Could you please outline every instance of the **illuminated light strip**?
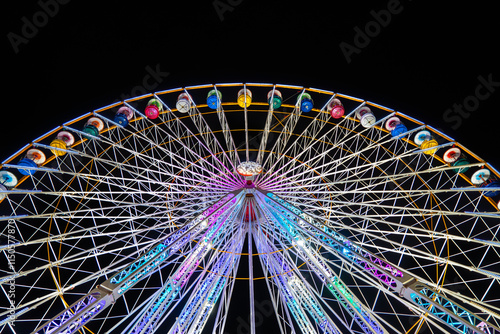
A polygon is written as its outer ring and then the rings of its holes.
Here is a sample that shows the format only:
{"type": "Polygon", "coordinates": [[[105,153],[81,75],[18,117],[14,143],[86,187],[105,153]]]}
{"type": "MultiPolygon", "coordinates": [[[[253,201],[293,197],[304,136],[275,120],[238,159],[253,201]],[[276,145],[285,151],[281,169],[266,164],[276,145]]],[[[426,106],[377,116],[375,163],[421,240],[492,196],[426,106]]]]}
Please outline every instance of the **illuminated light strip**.
{"type": "Polygon", "coordinates": [[[304,314],[303,310],[300,306],[301,303],[297,300],[293,293],[290,289],[287,283],[288,282],[287,278],[293,278],[289,268],[285,262],[277,256],[277,253],[269,252],[269,256],[273,258],[279,265],[279,267],[271,261],[270,262],[274,272],[273,278],[275,282],[280,288],[279,290],[286,292],[282,295],[290,312],[297,322],[300,328],[302,333],[316,333],[306,314],[304,314]],[[279,271],[278,269],[284,270],[287,274],[285,275],[276,275],[279,271]]]}
{"type": "MultiPolygon", "coordinates": [[[[296,223],[300,226],[313,227],[317,232],[312,232],[308,230],[309,233],[319,233],[314,236],[325,235],[331,237],[330,241],[326,246],[331,249],[340,254],[344,253],[339,251],[340,247],[346,246],[353,250],[354,256],[358,258],[354,263],[364,266],[368,260],[376,270],[368,270],[373,276],[385,283],[384,279],[389,275],[393,277],[390,282],[389,287],[399,295],[417,306],[425,312],[432,314],[434,318],[444,323],[455,330],[459,328],[452,324],[457,323],[464,325],[467,329],[467,333],[480,333],[485,331],[477,327],[479,326],[493,333],[500,333],[500,328],[490,323],[476,315],[457,303],[453,302],[441,294],[435,291],[424,283],[418,282],[416,277],[406,274],[404,279],[401,271],[395,267],[379,259],[374,255],[365,250],[359,246],[353,244],[348,240],[339,234],[332,231],[331,235],[325,233],[324,226],[292,205],[272,193],[266,193],[257,189],[261,194],[266,196],[273,200],[277,204],[287,210],[290,209],[290,214],[297,216],[291,221],[296,223]],[[462,317],[457,313],[452,310],[464,310],[459,313],[469,315],[462,317]],[[431,299],[421,291],[432,294],[433,299],[431,299]],[[431,305],[436,311],[431,313],[428,309],[431,305]],[[387,271],[387,275],[382,275],[383,271],[387,271]],[[331,243],[338,245],[333,247],[331,243]],[[374,273],[379,273],[378,277],[374,273]],[[449,321],[446,319],[454,319],[449,321]]],[[[342,255],[346,258],[346,253],[342,255]]]]}
{"type": "MultiPolygon", "coordinates": [[[[295,275],[283,257],[279,257],[276,249],[268,245],[266,250],[259,250],[268,254],[275,261],[270,261],[275,275],[275,281],[279,280],[276,284],[280,283],[282,290],[286,292],[286,295],[290,300],[286,303],[297,322],[304,321],[303,317],[305,317],[300,308],[294,311],[294,308],[301,304],[305,307],[317,324],[322,330],[323,333],[332,333],[341,334],[340,330],[333,324],[316,300],[308,291],[297,275],[295,275]],[[281,271],[285,271],[283,275],[277,274],[281,271]]],[[[262,213],[268,220],[279,219],[278,223],[286,229],[290,229],[295,235],[299,234],[290,226],[282,225],[281,219],[277,218],[266,206],[261,206],[262,213]],[[270,216],[276,217],[274,219],[270,216]]],[[[302,323],[303,331],[311,328],[309,322],[302,323]]],[[[258,247],[261,247],[259,242],[258,247]]]]}
{"type": "Polygon", "coordinates": [[[68,321],[72,318],[81,310],[96,300],[94,296],[91,295],[80,301],[70,307],[58,318],[52,321],[46,328],[46,333],[52,333],[58,329],[60,324],[62,324],[68,321]]]}
{"type": "MultiPolygon", "coordinates": [[[[308,249],[302,236],[299,237],[303,242],[299,245],[296,241],[299,235],[292,225],[292,220],[295,220],[295,216],[290,215],[284,210],[278,206],[272,201],[267,198],[263,198],[269,207],[284,215],[279,216],[273,212],[271,213],[279,224],[296,239],[292,239],[287,235],[288,240],[296,246],[295,248],[300,255],[301,253],[301,259],[308,263],[314,269],[314,273],[329,287],[335,297],[339,300],[341,305],[345,308],[366,334],[374,333],[379,334],[387,333],[374,317],[369,312],[365,310],[362,304],[350,293],[345,285],[339,285],[334,282],[340,282],[339,278],[335,277],[328,267],[315,252],[312,252],[308,249]],[[342,291],[332,291],[338,289],[338,285],[342,287],[342,291]]],[[[295,208],[295,213],[299,210],[295,208]]]]}
{"type": "Polygon", "coordinates": [[[90,293],[70,306],[58,317],[50,321],[44,326],[42,330],[36,330],[48,334],[57,334],[61,333],[68,334],[75,332],[86,323],[112,301],[112,296],[110,296],[106,290],[98,286],[90,293]],[[105,299],[100,299],[103,295],[105,299]]]}
{"type": "Polygon", "coordinates": [[[425,309],[430,313],[441,319],[450,326],[453,327],[461,333],[470,333],[469,327],[463,322],[459,321],[451,315],[454,315],[479,328],[486,325],[484,321],[469,311],[454,303],[443,296],[427,288],[419,289],[420,295],[417,293],[411,293],[410,295],[413,301],[421,307],[425,309]],[[441,310],[433,305],[436,303],[445,308],[448,312],[441,310]],[[422,295],[428,298],[428,299],[422,297],[422,295]],[[433,300],[432,304],[429,300],[433,300]]]}
{"type": "MultiPolygon", "coordinates": [[[[287,284],[287,279],[292,277],[290,269],[286,262],[278,256],[276,251],[268,245],[264,249],[260,242],[260,239],[256,238],[255,241],[259,253],[268,254],[267,267],[271,268],[273,282],[279,287],[280,294],[294,319],[295,319],[300,328],[302,333],[310,334],[315,334],[316,332],[312,326],[307,316],[303,312],[289,288],[287,284]],[[278,273],[283,270],[283,275],[278,273]]],[[[269,220],[273,219],[269,217],[270,213],[267,210],[262,212],[265,217],[269,220]]]]}
{"type": "MultiPolygon", "coordinates": [[[[192,253],[176,271],[168,281],[166,288],[150,308],[134,326],[130,333],[144,333],[145,328],[156,328],[154,325],[158,322],[159,318],[164,314],[177,295],[179,294],[180,290],[191,276],[193,273],[199,262],[199,258],[204,257],[210,249],[209,244],[205,242],[199,244],[200,246],[192,253]],[[203,253],[200,257],[201,250],[203,250],[203,253]]],[[[219,225],[213,229],[219,229],[224,221],[224,219],[219,225]]]]}
{"type": "MultiPolygon", "coordinates": [[[[301,304],[305,307],[308,312],[317,323],[321,318],[317,317],[314,313],[314,308],[309,304],[310,300],[308,300],[302,295],[297,296],[297,299],[294,295],[294,291],[289,288],[284,288],[287,286],[282,283],[281,289],[285,289],[287,294],[285,297],[286,303],[290,311],[301,328],[301,332],[306,333],[316,333],[315,329],[312,326],[307,317],[299,306],[301,304]]],[[[323,320],[322,322],[317,324],[324,329],[326,327],[323,320]]],[[[338,333],[337,331],[332,333],[338,333]]],[[[330,332],[325,331],[326,333],[330,332]]]]}
{"type": "MultiPolygon", "coordinates": [[[[231,265],[238,261],[243,246],[242,235],[239,236],[241,237],[234,239],[240,243],[234,243],[234,250],[226,253],[222,255],[222,259],[218,260],[204,279],[200,289],[192,296],[179,316],[174,328],[170,329],[170,333],[176,333],[182,330],[186,330],[189,325],[189,333],[193,334],[201,332],[207,320],[209,315],[223,290],[230,272],[233,268],[231,265]]],[[[230,219],[234,219],[233,215],[230,219]]]]}
{"type": "Polygon", "coordinates": [[[175,292],[174,288],[171,283],[167,283],[167,285],[160,296],[151,307],[149,311],[143,316],[138,324],[134,328],[132,333],[136,333],[140,331],[145,327],[147,323],[151,318],[151,313],[154,312],[161,307],[163,303],[167,308],[175,297],[175,292]]]}
{"type": "MultiPolygon", "coordinates": [[[[386,284],[394,288],[396,285],[396,281],[390,277],[391,275],[395,277],[403,277],[403,273],[389,264],[359,247],[360,246],[355,245],[346,238],[323,225],[321,225],[322,231],[328,236],[327,238],[324,234],[316,233],[315,236],[327,244],[340,255],[349,260],[362,266],[376,278],[386,284]],[[359,254],[361,257],[357,256],[351,253],[359,254]]],[[[275,195],[269,192],[267,196],[309,223],[317,225],[315,221],[309,216],[304,213],[299,209],[291,205],[275,195]]],[[[289,217],[292,222],[295,222],[303,227],[309,227],[299,223],[296,218],[288,214],[287,217],[289,217]]]]}
{"type": "MultiPolygon", "coordinates": [[[[184,327],[185,323],[192,320],[199,311],[201,302],[201,307],[203,307],[202,297],[207,296],[206,302],[211,296],[213,300],[214,293],[220,281],[225,280],[224,276],[228,274],[229,262],[224,261],[224,266],[220,268],[215,272],[211,272],[205,277],[204,282],[202,286],[197,292],[194,296],[192,301],[186,307],[179,316],[178,327],[184,327]]],[[[229,258],[231,254],[225,254],[224,256],[229,258]]]]}
{"type": "Polygon", "coordinates": [[[325,233],[332,237],[328,238],[321,234],[316,235],[320,240],[326,243],[340,255],[361,266],[380,281],[393,288],[397,286],[396,280],[391,277],[403,277],[403,273],[389,264],[378,258],[371,255],[355,245],[345,238],[341,239],[337,237],[337,234],[325,226],[323,229],[325,233]],[[332,240],[331,238],[343,243],[343,247],[332,240]],[[377,265],[386,271],[381,271],[376,265],[377,265]],[[362,256],[361,258],[352,253],[356,253],[362,256]]]}
{"type": "Polygon", "coordinates": [[[193,332],[191,333],[198,333],[202,330],[204,325],[208,319],[210,313],[221,294],[226,283],[227,279],[227,274],[229,274],[230,267],[226,269],[224,277],[219,277],[215,282],[214,286],[209,293],[208,297],[203,304],[203,307],[198,314],[199,315],[191,325],[193,332]]]}
{"type": "Polygon", "coordinates": [[[0,322],[0,326],[2,326],[8,323],[9,322],[13,321],[19,317],[21,315],[31,309],[28,307],[26,307],[8,316],[2,320],[0,322]]]}
{"type": "MultiPolygon", "coordinates": [[[[301,333],[318,333],[312,326],[308,318],[304,313],[300,305],[303,305],[318,325],[322,329],[322,333],[326,333],[341,334],[340,330],[332,323],[327,318],[315,299],[309,294],[303,284],[296,290],[293,286],[301,283],[297,275],[293,273],[286,261],[278,255],[275,248],[268,245],[266,249],[262,249],[260,242],[256,239],[256,244],[260,252],[269,254],[270,260],[268,263],[274,272],[273,279],[283,293],[282,295],[289,310],[292,315],[301,329],[301,333]],[[285,272],[282,275],[278,274],[281,270],[285,272]]],[[[267,216],[266,212],[263,213],[267,216]]]]}
{"type": "Polygon", "coordinates": [[[300,294],[298,300],[302,300],[302,302],[316,322],[325,333],[340,333],[338,329],[333,327],[332,326],[323,310],[321,308],[316,301],[308,292],[302,281],[301,281],[294,275],[296,277],[288,281],[289,286],[290,285],[292,293],[300,294]]]}
{"type": "Polygon", "coordinates": [[[208,218],[213,221],[235,203],[241,197],[242,191],[235,191],[226,195],[180,229],[166,237],[165,240],[156,245],[145,255],[114,277],[104,282],[89,293],[81,298],[76,302],[40,327],[35,330],[35,333],[49,333],[53,334],[64,333],[72,333],[83,326],[83,322],[74,321],[70,321],[74,316],[83,319],[87,322],[100,312],[111,304],[127,290],[139,281],[147,276],[165,260],[172,253],[181,247],[204,228],[198,225],[208,218]],[[92,308],[93,303],[100,305],[98,308],[92,308]],[[110,281],[114,278],[119,284],[114,284],[110,281]],[[48,328],[52,328],[52,332],[48,332],[48,328]],[[90,298],[95,295],[95,300],[90,298]],[[72,314],[71,318],[68,313],[72,314]]]}
{"type": "MultiPolygon", "coordinates": [[[[145,318],[145,320],[149,321],[151,319],[158,319],[166,310],[169,306],[172,300],[179,292],[179,282],[176,282],[174,278],[174,288],[173,293],[170,300],[164,303],[162,299],[158,300],[149,312],[145,318]],[[162,302],[163,303],[162,310],[153,318],[154,312],[161,307],[162,302]]],[[[187,281],[194,271],[199,262],[200,261],[195,261],[195,265],[188,268],[188,272],[180,283],[180,286],[183,286],[187,281]]],[[[205,256],[209,249],[208,247],[204,247],[206,252],[201,256],[205,256]]],[[[132,333],[139,333],[141,332],[136,330],[132,333]]],[[[169,284],[172,285],[171,281],[169,284]]],[[[140,329],[140,326],[137,327],[140,329]]],[[[162,298],[165,299],[166,297],[162,298]]]]}
{"type": "MultiPolygon", "coordinates": [[[[176,251],[193,238],[206,227],[197,225],[208,217],[210,226],[230,207],[235,204],[240,196],[233,198],[234,194],[229,194],[206,210],[195,219],[176,232],[157,247],[161,247],[162,251],[156,253],[148,260],[141,260],[135,262],[142,262],[141,266],[136,267],[134,264],[122,271],[128,273],[125,275],[120,274],[121,280],[117,283],[113,283],[113,277],[109,282],[116,285],[121,284],[117,290],[119,294],[123,294],[128,289],[148,274],[154,268],[166,259],[169,255],[176,251]],[[130,278],[126,282],[122,283],[126,278],[130,278]],[[130,276],[135,272],[133,277],[130,276]]],[[[115,286],[109,286],[110,289],[116,290],[115,286]]]]}
{"type": "Polygon", "coordinates": [[[93,316],[102,310],[106,304],[106,301],[102,300],[95,304],[85,312],[79,315],[78,318],[74,317],[72,318],[77,318],[71,322],[66,328],[66,329],[59,333],[65,334],[68,334],[76,332],[81,327],[91,319],[93,318],[93,316]]]}
{"type": "Polygon", "coordinates": [[[150,329],[155,327],[161,317],[166,311],[172,302],[179,293],[181,288],[187,281],[191,277],[201,258],[205,257],[210,249],[210,244],[218,241],[221,234],[222,227],[226,221],[234,219],[239,210],[234,210],[228,211],[227,209],[233,205],[241,205],[243,197],[239,196],[229,203],[232,205],[226,204],[222,211],[224,213],[216,218],[220,221],[212,227],[206,232],[198,246],[188,257],[167,282],[168,288],[161,294],[150,308],[134,326],[130,333],[148,333],[150,329]]]}
{"type": "Polygon", "coordinates": [[[304,333],[309,334],[307,333],[315,334],[317,333],[311,325],[307,318],[307,317],[302,311],[294,302],[294,300],[290,300],[288,296],[285,299],[290,312],[297,322],[301,330],[301,333],[304,333]]]}
{"type": "MultiPolygon", "coordinates": [[[[367,313],[364,309],[361,304],[349,290],[345,285],[339,278],[335,277],[333,281],[333,286],[328,286],[332,292],[339,300],[343,299],[349,302],[344,306],[348,308],[353,307],[367,320],[372,318],[371,314],[367,313]],[[338,293],[342,294],[342,298],[338,295],[338,293]]],[[[369,322],[371,326],[367,326],[364,322],[357,322],[362,327],[363,331],[367,332],[371,332],[374,330],[378,333],[384,333],[383,329],[377,326],[377,324],[372,324],[370,320],[369,322]]]]}
{"type": "MultiPolygon", "coordinates": [[[[209,249],[207,242],[203,241],[198,244],[194,252],[190,253],[188,257],[185,260],[180,267],[173,276],[173,283],[177,285],[180,281],[181,283],[192,274],[192,270],[199,264],[201,258],[205,256],[209,249]]],[[[180,285],[183,286],[183,284],[180,285]]]]}
{"type": "MultiPolygon", "coordinates": [[[[119,284],[129,277],[143,265],[157,256],[168,246],[169,246],[181,236],[195,226],[196,226],[221,207],[221,205],[225,203],[229,200],[234,197],[234,194],[230,193],[218,201],[213,205],[203,212],[193,220],[180,229],[176,231],[164,241],[156,246],[145,255],[143,256],[128,267],[124,269],[118,274],[109,279],[111,284],[119,284]]],[[[191,232],[194,234],[202,230],[203,226],[191,232]]]]}
{"type": "Polygon", "coordinates": [[[113,284],[118,284],[120,283],[132,274],[138,269],[146,263],[162,252],[167,246],[163,244],[158,244],[158,245],[141,257],[131,265],[122,271],[118,274],[112,277],[110,281],[113,284]]]}
{"type": "MultiPolygon", "coordinates": [[[[330,268],[319,257],[315,252],[311,252],[307,246],[304,237],[294,228],[289,220],[292,217],[287,217],[271,212],[271,214],[274,218],[288,233],[286,236],[289,242],[295,246],[295,248],[300,255],[302,255],[302,259],[308,263],[312,267],[316,269],[315,273],[319,276],[322,281],[326,280],[325,276],[329,278],[333,277],[334,275],[330,268]]],[[[279,208],[273,207],[273,209],[278,209],[279,213],[283,213],[279,208]]],[[[271,205],[272,207],[272,203],[268,202],[266,203],[271,205]]]]}
{"type": "MultiPolygon", "coordinates": [[[[226,284],[230,272],[233,268],[231,265],[241,257],[241,256],[229,253],[224,256],[223,264],[217,267],[207,275],[210,283],[203,287],[205,291],[197,291],[197,294],[193,298],[196,302],[190,310],[187,309],[180,314],[184,315],[183,322],[179,321],[177,329],[184,327],[184,322],[189,321],[191,322],[189,333],[200,333],[208,319],[208,317],[219,298],[226,284]],[[208,289],[208,293],[204,292],[208,289]]],[[[243,247],[242,238],[239,238],[240,241],[238,253],[241,253],[241,248],[243,247]]]]}
{"type": "MultiPolygon", "coordinates": [[[[147,327],[153,327],[150,322],[154,317],[155,312],[161,309],[161,315],[168,308],[180,291],[180,287],[184,285],[184,284],[193,272],[194,267],[198,264],[198,260],[194,262],[195,266],[193,266],[193,257],[189,257],[174,274],[174,278],[168,280],[165,288],[160,295],[154,302],[134,327],[131,331],[131,333],[140,333],[147,327]],[[184,273],[184,280],[180,281],[184,273]]],[[[207,247],[202,247],[197,248],[199,249],[207,247]]]]}

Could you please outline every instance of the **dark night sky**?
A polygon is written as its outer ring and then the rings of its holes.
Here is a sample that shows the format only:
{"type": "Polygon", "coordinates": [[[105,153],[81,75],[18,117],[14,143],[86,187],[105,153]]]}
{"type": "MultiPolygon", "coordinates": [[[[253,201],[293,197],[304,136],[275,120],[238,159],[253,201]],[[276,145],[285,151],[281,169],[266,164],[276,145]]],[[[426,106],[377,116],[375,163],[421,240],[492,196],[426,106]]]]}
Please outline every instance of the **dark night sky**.
{"type": "Polygon", "coordinates": [[[7,54],[2,73],[2,130],[0,134],[0,158],[1,162],[29,142],[68,120],[121,99],[147,90],[154,91],[197,84],[229,82],[262,82],[290,84],[326,89],[358,97],[393,108],[443,131],[498,168],[500,161],[497,147],[500,98],[500,78],[497,7],[467,2],[448,2],[437,7],[429,2],[405,0],[363,1],[305,1],[301,2],[240,0],[192,1],[115,1],[97,2],[42,0],[5,3],[2,18],[4,22],[3,55],[7,54]],[[462,116],[447,109],[466,103],[462,116]],[[157,71],[157,80],[144,80],[150,73],[157,71]],[[347,58],[341,47],[352,51],[347,58]],[[368,31],[368,35],[360,35],[359,31],[368,31]]]}
{"type": "Polygon", "coordinates": [[[4,13],[4,51],[6,55],[3,95],[3,130],[0,135],[2,160],[33,139],[72,118],[138,92],[150,70],[159,72],[158,81],[152,80],[146,85],[152,91],[197,84],[227,82],[264,82],[293,84],[327,89],[366,99],[401,111],[442,130],[485,159],[499,165],[494,119],[500,104],[500,72],[495,7],[456,3],[435,7],[424,2],[404,0],[398,1],[335,2],[329,7],[323,2],[309,1],[298,4],[282,1],[219,0],[200,3],[189,1],[179,2],[142,2],[107,1],[105,5],[72,1],[54,6],[55,0],[10,3],[4,13]],[[446,110],[466,101],[469,105],[463,116],[450,111],[448,122],[444,118],[446,110]],[[480,99],[476,98],[480,77],[494,82],[489,91],[479,87],[480,99]],[[351,51],[349,63],[340,45],[351,51]],[[359,35],[359,31],[368,31],[368,38],[359,35]],[[50,15],[43,14],[43,3],[50,15]]]}

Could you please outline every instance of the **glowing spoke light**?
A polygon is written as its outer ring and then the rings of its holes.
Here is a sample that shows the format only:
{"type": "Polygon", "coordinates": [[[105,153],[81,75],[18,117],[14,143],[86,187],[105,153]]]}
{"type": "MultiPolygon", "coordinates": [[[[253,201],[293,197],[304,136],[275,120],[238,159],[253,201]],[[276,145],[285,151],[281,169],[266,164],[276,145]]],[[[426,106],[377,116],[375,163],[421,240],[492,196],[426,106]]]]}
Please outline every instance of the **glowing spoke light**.
{"type": "Polygon", "coordinates": [[[487,332],[481,329],[481,327],[491,328],[492,333],[496,333],[494,328],[489,326],[484,320],[440,294],[425,287],[417,292],[410,293],[411,298],[418,306],[442,320],[448,325],[460,333],[471,333],[473,328],[476,334],[477,333],[487,332]]]}
{"type": "Polygon", "coordinates": [[[240,237],[234,240],[230,252],[222,253],[220,258],[213,266],[203,279],[197,284],[199,285],[195,292],[189,299],[174,325],[169,332],[169,334],[180,333],[200,333],[210,314],[226,285],[228,277],[233,269],[235,264],[239,261],[241,250],[243,246],[243,239],[240,233],[240,237]]]}
{"type": "MultiPolygon", "coordinates": [[[[137,334],[142,333],[148,333],[156,327],[162,316],[167,310],[176,297],[180,294],[181,290],[189,279],[198,265],[201,259],[205,257],[211,248],[213,243],[217,244],[221,235],[222,226],[228,221],[233,220],[239,210],[231,210],[230,212],[224,211],[225,214],[219,215],[217,223],[209,225],[212,227],[202,236],[201,240],[194,249],[188,256],[174,273],[167,281],[165,290],[157,298],[149,309],[145,311],[142,317],[136,323],[129,333],[137,334]]],[[[208,284],[214,280],[209,278],[202,284],[202,296],[206,295],[208,284]]],[[[228,264],[222,261],[223,268],[227,268],[228,264]]],[[[182,315],[178,318],[182,320],[186,317],[182,315]]]]}
{"type": "Polygon", "coordinates": [[[282,292],[282,296],[290,312],[297,322],[303,333],[317,333],[305,312],[306,311],[320,328],[322,333],[326,333],[341,334],[340,330],[333,323],[323,310],[316,298],[310,293],[297,275],[290,270],[291,267],[275,248],[270,245],[264,246],[256,239],[256,244],[260,252],[268,254],[269,260],[267,264],[271,270],[275,284],[279,286],[282,292]],[[282,272],[287,274],[280,274],[282,272]]]}
{"type": "MultiPolygon", "coordinates": [[[[456,330],[466,333],[478,332],[478,326],[497,331],[496,327],[480,317],[467,310],[462,306],[448,299],[408,274],[404,275],[401,270],[374,255],[318,222],[297,208],[272,193],[259,192],[265,196],[266,204],[282,213],[289,223],[303,227],[317,238],[322,241],[324,246],[332,250],[343,258],[348,259],[362,268],[373,277],[385,284],[400,296],[411,302],[426,312],[432,314],[435,318],[456,330]],[[309,226],[304,226],[303,222],[307,222],[309,226]]],[[[338,279],[328,286],[344,307],[358,320],[359,316],[354,313],[360,313],[362,320],[367,320],[371,328],[363,327],[366,332],[372,329],[377,333],[383,329],[373,321],[369,314],[348,290],[338,279]]]]}
{"type": "MultiPolygon", "coordinates": [[[[385,333],[383,328],[368,310],[357,300],[352,295],[343,284],[337,286],[334,282],[341,282],[334,275],[332,271],[321,256],[310,248],[304,238],[295,227],[293,223],[296,218],[294,215],[286,211],[290,209],[294,214],[301,213],[300,210],[283,201],[287,205],[281,207],[276,205],[266,197],[264,201],[269,207],[271,214],[282,228],[287,232],[286,236],[289,242],[295,245],[295,248],[300,258],[312,268],[314,273],[318,276],[325,285],[328,286],[342,287],[341,293],[336,293],[332,290],[335,297],[339,300],[341,305],[343,306],[366,333],[373,333],[380,334],[385,333]]],[[[316,316],[314,304],[307,304],[311,309],[312,317],[316,316]]],[[[301,287],[299,286],[295,290],[301,291],[301,287]]]]}
{"type": "Polygon", "coordinates": [[[47,328],[54,328],[53,331],[59,330],[66,333],[72,333],[82,327],[85,323],[111,304],[118,297],[142,279],[146,277],[173,253],[179,249],[190,240],[197,235],[203,230],[202,223],[208,218],[210,227],[217,219],[221,215],[237,203],[242,196],[241,190],[236,197],[236,193],[229,193],[217,201],[194,219],[170,235],[163,241],[154,246],[144,255],[135,261],[129,266],[113,277],[105,282],[71,306],[37,329],[35,333],[47,333],[47,328]],[[93,303],[99,306],[93,307],[93,303]]]}

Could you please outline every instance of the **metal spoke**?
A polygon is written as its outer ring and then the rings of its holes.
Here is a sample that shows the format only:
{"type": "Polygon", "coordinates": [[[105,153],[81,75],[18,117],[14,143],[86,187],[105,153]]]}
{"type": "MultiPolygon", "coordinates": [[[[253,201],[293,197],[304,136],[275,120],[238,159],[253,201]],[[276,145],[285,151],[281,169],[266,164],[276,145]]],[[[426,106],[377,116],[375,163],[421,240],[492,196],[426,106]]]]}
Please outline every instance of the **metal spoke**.
{"type": "Polygon", "coordinates": [[[451,137],[405,114],[370,101],[327,90],[272,83],[221,83],[175,88],[131,98],[95,110],[66,122],[28,144],[0,163],[0,333],[27,331],[35,333],[210,333],[249,332],[356,334],[423,333],[500,333],[500,172],[451,137]]]}

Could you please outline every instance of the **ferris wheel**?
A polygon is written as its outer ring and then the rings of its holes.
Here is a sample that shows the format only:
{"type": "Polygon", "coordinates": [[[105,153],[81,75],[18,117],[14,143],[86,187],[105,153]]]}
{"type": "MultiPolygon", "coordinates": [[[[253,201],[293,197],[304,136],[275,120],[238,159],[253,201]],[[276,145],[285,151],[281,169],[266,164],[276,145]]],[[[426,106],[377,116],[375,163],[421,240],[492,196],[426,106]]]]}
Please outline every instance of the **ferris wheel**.
{"type": "Polygon", "coordinates": [[[234,321],[234,310],[244,310],[248,323],[244,333],[265,333],[257,301],[265,300],[269,308],[265,318],[283,333],[500,333],[500,174],[493,167],[447,135],[407,115],[369,101],[326,90],[279,84],[236,83],[192,86],[156,92],[109,105],[72,120],[39,137],[5,160],[0,167],[1,273],[0,333],[243,333],[234,321]]]}

